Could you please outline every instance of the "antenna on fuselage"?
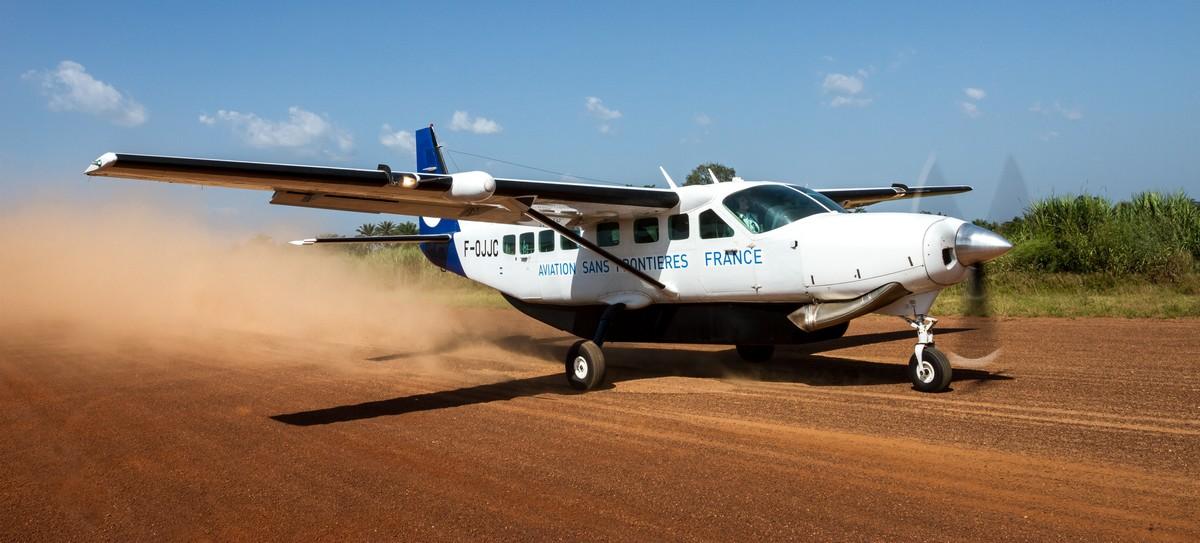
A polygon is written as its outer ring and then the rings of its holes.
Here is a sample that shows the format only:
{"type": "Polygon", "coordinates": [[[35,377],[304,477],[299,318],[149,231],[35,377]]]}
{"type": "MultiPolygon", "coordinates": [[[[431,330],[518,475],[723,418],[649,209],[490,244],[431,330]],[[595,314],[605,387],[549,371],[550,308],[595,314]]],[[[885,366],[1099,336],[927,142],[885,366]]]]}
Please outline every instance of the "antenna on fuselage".
{"type": "Polygon", "coordinates": [[[668,186],[673,190],[678,188],[677,184],[674,181],[662,165],[661,164],[659,168],[668,186]]]}
{"type": "Polygon", "coordinates": [[[719,179],[715,174],[711,168],[707,168],[707,171],[711,180],[713,184],[717,184],[720,183],[719,179]]]}

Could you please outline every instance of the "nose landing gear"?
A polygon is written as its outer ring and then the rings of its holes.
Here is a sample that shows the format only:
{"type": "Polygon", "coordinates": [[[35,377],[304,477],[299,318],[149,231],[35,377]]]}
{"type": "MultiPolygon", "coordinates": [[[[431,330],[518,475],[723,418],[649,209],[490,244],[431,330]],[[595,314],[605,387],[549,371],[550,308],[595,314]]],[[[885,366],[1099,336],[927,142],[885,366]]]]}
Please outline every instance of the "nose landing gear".
{"type": "Polygon", "coordinates": [[[952,371],[948,357],[943,353],[935,348],[932,330],[938,319],[922,315],[916,315],[915,319],[904,318],[918,333],[918,341],[914,348],[914,353],[910,358],[908,366],[908,373],[915,389],[922,392],[939,392],[947,389],[951,381],[952,371]]]}

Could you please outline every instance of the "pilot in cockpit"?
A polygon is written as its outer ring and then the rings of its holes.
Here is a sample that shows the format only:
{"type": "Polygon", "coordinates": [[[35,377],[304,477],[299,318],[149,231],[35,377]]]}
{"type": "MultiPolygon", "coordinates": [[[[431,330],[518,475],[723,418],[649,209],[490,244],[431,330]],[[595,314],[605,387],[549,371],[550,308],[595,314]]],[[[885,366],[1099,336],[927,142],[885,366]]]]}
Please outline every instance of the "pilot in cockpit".
{"type": "Polygon", "coordinates": [[[736,208],[733,212],[751,233],[760,233],[763,231],[762,226],[761,206],[752,205],[749,198],[745,195],[740,195],[736,200],[736,208]]]}

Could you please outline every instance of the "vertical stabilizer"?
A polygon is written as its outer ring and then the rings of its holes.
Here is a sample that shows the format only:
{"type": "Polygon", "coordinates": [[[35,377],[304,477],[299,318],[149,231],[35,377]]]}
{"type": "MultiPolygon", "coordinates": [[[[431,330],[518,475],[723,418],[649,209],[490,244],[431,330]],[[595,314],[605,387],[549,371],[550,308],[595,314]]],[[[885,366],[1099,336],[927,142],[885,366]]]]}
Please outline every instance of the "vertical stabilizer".
{"type": "Polygon", "coordinates": [[[426,173],[444,174],[448,173],[442,153],[435,136],[432,125],[415,131],[417,166],[419,172],[426,173]]]}
{"type": "MultiPolygon", "coordinates": [[[[450,244],[421,243],[419,247],[428,260],[443,269],[466,276],[454,245],[453,236],[461,230],[457,220],[429,217],[419,217],[419,234],[448,234],[452,236],[450,244]]],[[[417,170],[422,173],[447,174],[448,172],[432,126],[415,131],[417,170]]]]}

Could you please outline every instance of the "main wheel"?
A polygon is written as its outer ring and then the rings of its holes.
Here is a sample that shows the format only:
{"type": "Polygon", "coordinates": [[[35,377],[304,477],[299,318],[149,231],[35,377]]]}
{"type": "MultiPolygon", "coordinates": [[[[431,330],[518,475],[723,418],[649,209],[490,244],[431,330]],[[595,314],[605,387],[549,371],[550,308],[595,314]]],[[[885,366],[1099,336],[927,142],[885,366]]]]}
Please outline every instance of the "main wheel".
{"type": "Polygon", "coordinates": [[[744,361],[754,363],[760,363],[769,361],[773,356],[775,349],[775,345],[737,345],[736,348],[738,354],[744,361]]]}
{"type": "Polygon", "coordinates": [[[915,352],[910,358],[908,369],[909,376],[913,384],[914,388],[922,392],[939,392],[945,390],[951,383],[952,371],[948,357],[932,346],[926,346],[923,350],[921,362],[919,364],[915,352]]]}
{"type": "Polygon", "coordinates": [[[603,352],[600,347],[590,340],[581,340],[573,344],[567,353],[565,362],[566,378],[571,387],[580,390],[591,390],[597,387],[603,381],[605,373],[605,362],[603,352]]]}

